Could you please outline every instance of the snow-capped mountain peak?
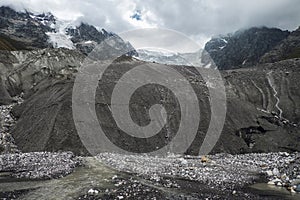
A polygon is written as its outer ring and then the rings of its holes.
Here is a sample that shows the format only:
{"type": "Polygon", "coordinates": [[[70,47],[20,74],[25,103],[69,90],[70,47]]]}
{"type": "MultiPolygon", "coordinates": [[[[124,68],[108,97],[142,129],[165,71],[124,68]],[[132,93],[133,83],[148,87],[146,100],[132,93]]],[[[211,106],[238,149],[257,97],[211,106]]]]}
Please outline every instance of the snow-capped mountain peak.
{"type": "Polygon", "coordinates": [[[50,26],[55,30],[51,32],[46,32],[46,33],[49,37],[49,42],[54,46],[52,47],[58,48],[62,47],[70,49],[76,49],[76,46],[75,48],[74,44],[71,39],[72,38],[71,36],[67,34],[67,30],[71,28],[76,28],[76,26],[72,21],[68,21],[56,20],[55,23],[50,24],[50,26]]]}
{"type": "MultiPolygon", "coordinates": [[[[116,34],[107,31],[82,22],[74,21],[68,21],[59,19],[50,13],[45,13],[39,14],[28,12],[18,12],[8,7],[2,6],[0,9],[0,19],[1,23],[0,30],[0,34],[4,37],[13,42],[14,45],[8,46],[9,50],[37,49],[50,47],[59,48],[61,47],[69,49],[76,49],[85,54],[89,54],[95,47],[95,46],[111,36],[116,36],[116,34]]],[[[120,37],[114,37],[114,39],[122,40],[123,44],[127,45],[120,37]]],[[[120,40],[115,43],[120,45],[120,40]]]]}

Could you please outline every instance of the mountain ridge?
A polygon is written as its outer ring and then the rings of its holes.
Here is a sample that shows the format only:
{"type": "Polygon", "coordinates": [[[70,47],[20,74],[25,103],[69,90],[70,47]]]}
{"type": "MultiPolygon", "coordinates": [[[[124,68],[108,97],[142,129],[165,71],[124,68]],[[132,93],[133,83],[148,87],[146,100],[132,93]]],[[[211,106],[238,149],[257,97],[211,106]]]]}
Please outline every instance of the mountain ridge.
{"type": "MultiPolygon", "coordinates": [[[[6,39],[2,46],[10,50],[2,50],[0,56],[0,104],[9,104],[13,102],[13,97],[23,94],[24,102],[14,107],[12,112],[17,122],[10,131],[20,149],[25,152],[38,151],[66,151],[70,150],[79,155],[87,155],[88,151],[84,147],[76,130],[72,114],[72,89],[76,74],[89,51],[106,37],[112,34],[112,38],[117,46],[125,50],[131,47],[115,34],[97,30],[89,25],[85,24],[76,27],[66,24],[51,26],[53,20],[49,14],[39,15],[17,14],[10,10],[0,12],[4,13],[0,20],[4,22],[0,32],[15,41],[15,45],[6,39]],[[53,48],[49,42],[49,32],[56,36],[60,36],[74,45],[74,49],[60,48],[53,48]],[[35,34],[31,34],[29,28],[39,30],[35,34]],[[25,50],[18,49],[18,45],[24,45],[25,50]],[[28,19],[28,23],[23,20],[24,16],[28,19]]],[[[275,151],[300,151],[299,141],[300,99],[298,80],[300,76],[300,62],[297,58],[283,60],[271,63],[259,63],[259,58],[265,53],[266,49],[270,49],[284,41],[288,44],[291,40],[287,38],[291,35],[297,38],[297,34],[290,34],[277,29],[259,28],[254,28],[244,34],[242,31],[224,38],[213,38],[216,42],[207,53],[222,52],[229,48],[235,53],[227,57],[226,53],[217,58],[219,54],[215,54],[217,63],[231,58],[230,56],[237,56],[228,67],[218,68],[228,70],[220,70],[225,83],[228,110],[223,131],[219,141],[212,153],[224,152],[231,153],[266,152],[275,151]],[[258,52],[254,52],[261,46],[249,45],[243,51],[239,51],[254,38],[258,45],[263,38],[269,38],[269,31],[277,33],[280,37],[273,35],[271,40],[263,44],[265,48],[258,52]],[[246,65],[241,66],[250,48],[254,59],[246,65]]],[[[147,62],[133,59],[131,54],[114,61],[104,75],[108,84],[99,84],[95,101],[101,125],[120,142],[126,138],[118,137],[119,131],[109,116],[110,94],[114,85],[124,73],[136,66],[147,62]]],[[[177,70],[189,81],[199,100],[200,110],[206,111],[201,114],[201,122],[195,140],[186,154],[197,154],[209,123],[211,113],[207,86],[195,68],[184,64],[180,66],[171,64],[168,66],[177,70]]],[[[125,106],[148,105],[143,107],[144,111],[135,113],[133,117],[142,124],[147,124],[149,118],[147,108],[154,104],[165,102],[169,110],[173,110],[174,120],[180,118],[179,111],[176,101],[168,103],[173,97],[169,91],[164,88],[154,84],[151,88],[146,87],[145,94],[136,95],[137,99],[125,106]],[[157,91],[164,91],[163,93],[156,95],[157,91]],[[165,101],[160,101],[161,96],[165,101]]],[[[115,53],[114,46],[102,42],[99,49],[101,52],[98,56],[104,59],[115,53]]],[[[170,138],[169,133],[175,134],[173,126],[166,135],[160,135],[156,143],[168,143],[170,138]]],[[[142,146],[136,142],[136,146],[126,148],[138,149],[142,146]]],[[[162,68],[167,67],[163,64],[151,63],[162,68]]],[[[171,125],[178,124],[178,121],[171,121],[171,125]]]]}
{"type": "Polygon", "coordinates": [[[104,30],[106,29],[98,30],[93,26],[83,22],[78,23],[78,22],[60,20],[50,13],[34,14],[28,11],[22,12],[18,12],[9,7],[3,6],[0,9],[0,49],[5,50],[31,50],[45,48],[62,48],[75,49],[86,55],[90,53],[94,49],[96,45],[102,42],[113,35],[118,40],[122,40],[117,34],[104,30]]]}
{"type": "Polygon", "coordinates": [[[212,58],[219,69],[223,70],[236,68],[240,68],[252,66],[258,63],[260,58],[266,53],[271,50],[284,39],[287,38],[290,33],[287,31],[283,31],[277,28],[257,27],[247,29],[239,30],[234,33],[214,37],[209,41],[206,44],[204,49],[209,53],[212,58]]]}

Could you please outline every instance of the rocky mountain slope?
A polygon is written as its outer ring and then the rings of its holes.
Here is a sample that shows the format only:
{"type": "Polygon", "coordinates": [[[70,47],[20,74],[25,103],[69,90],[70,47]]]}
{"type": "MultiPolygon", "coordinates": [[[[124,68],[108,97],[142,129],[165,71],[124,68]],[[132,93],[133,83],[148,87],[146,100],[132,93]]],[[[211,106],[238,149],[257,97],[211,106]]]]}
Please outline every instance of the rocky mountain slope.
{"type": "MultiPolygon", "coordinates": [[[[300,62],[297,58],[272,64],[266,64],[255,67],[236,70],[224,71],[222,74],[226,82],[227,100],[227,115],[224,128],[220,140],[212,152],[226,152],[235,153],[281,151],[300,151],[299,131],[300,107],[300,95],[297,80],[300,75],[300,62]]],[[[72,115],[72,90],[74,81],[72,77],[65,79],[50,76],[41,81],[28,92],[23,104],[13,109],[13,114],[18,120],[12,132],[16,142],[22,151],[46,151],[71,150],[77,154],[86,154],[87,152],[80,140],[75,127],[72,115]]],[[[124,73],[142,61],[127,60],[114,63],[107,72],[106,79],[111,84],[99,84],[96,96],[96,109],[101,126],[117,141],[123,141],[118,133],[119,129],[112,119],[109,108],[110,102],[110,94],[118,78],[124,73]]],[[[192,154],[198,151],[210,120],[209,103],[206,85],[192,68],[185,66],[172,66],[193,81],[192,85],[200,101],[200,109],[209,111],[201,114],[202,118],[196,139],[187,152],[192,154]]],[[[142,99],[136,98],[129,107],[139,104],[146,105],[152,105],[162,97],[164,102],[175,101],[166,90],[162,95],[156,91],[164,89],[155,87],[146,90],[139,95],[142,99]]],[[[146,124],[148,119],[144,112],[138,112],[131,115],[142,124],[146,124]]],[[[174,111],[174,120],[179,119],[177,103],[170,103],[168,108],[174,111]]],[[[166,135],[162,134],[155,143],[149,143],[150,146],[163,141],[167,143],[166,135]]],[[[173,123],[169,130],[177,130],[173,123]]],[[[137,149],[142,148],[138,145],[130,148],[137,149]]],[[[163,68],[164,65],[156,64],[163,68]]]]}
{"type": "MultiPolygon", "coordinates": [[[[129,43],[125,43],[120,37],[104,30],[98,31],[95,27],[85,24],[75,26],[58,20],[50,14],[34,15],[30,13],[18,13],[6,7],[0,7],[0,14],[1,25],[0,30],[1,35],[0,46],[4,50],[0,52],[0,105],[14,103],[14,97],[23,94],[24,102],[13,107],[12,114],[17,123],[6,131],[12,134],[20,150],[25,152],[38,151],[71,151],[79,155],[84,155],[88,154],[80,139],[75,126],[72,113],[72,93],[74,82],[74,78],[86,56],[97,44],[109,37],[113,39],[112,46],[101,46],[99,57],[106,58],[108,54],[114,53],[114,48],[123,49],[132,48],[132,54],[136,53],[129,43]]],[[[286,151],[300,151],[299,125],[300,117],[300,97],[298,80],[300,76],[300,62],[298,58],[282,60],[278,62],[257,64],[262,56],[277,45],[292,43],[297,39],[297,32],[290,34],[279,29],[253,28],[224,37],[216,38],[206,44],[206,48],[220,69],[232,69],[220,72],[225,82],[227,98],[227,114],[223,131],[219,141],[211,153],[222,152],[236,153],[255,152],[286,151]]],[[[105,71],[104,78],[99,83],[95,97],[97,116],[103,129],[110,135],[115,143],[122,142],[126,149],[138,152],[145,147],[149,149],[166,144],[174,137],[181,117],[180,106],[171,91],[163,87],[156,85],[147,86],[136,94],[134,99],[127,105],[134,112],[131,117],[141,125],[149,123],[148,109],[151,105],[162,103],[172,115],[168,122],[168,126],[153,140],[146,140],[142,144],[138,138],[133,138],[130,145],[120,131],[112,117],[110,110],[110,99],[113,88],[123,74],[138,65],[145,64],[145,62],[125,56],[115,62],[105,71]]],[[[199,105],[201,113],[201,119],[195,140],[186,152],[193,155],[198,152],[211,119],[210,100],[207,86],[202,78],[194,68],[186,66],[184,62],[179,66],[175,55],[173,63],[168,63],[170,67],[178,71],[189,81],[199,100],[199,105]]],[[[163,64],[151,63],[156,66],[163,69],[168,66],[163,64]]],[[[171,80],[172,84],[182,80],[171,80]]]]}
{"type": "Polygon", "coordinates": [[[0,20],[1,24],[0,29],[0,35],[2,39],[8,42],[11,41],[12,49],[27,49],[44,48],[52,46],[48,42],[48,37],[46,33],[54,31],[54,29],[50,27],[50,23],[54,23],[55,19],[53,15],[49,14],[43,14],[35,16],[31,13],[25,12],[27,13],[17,12],[10,8],[2,6],[0,9],[0,20]]]}
{"type": "Polygon", "coordinates": [[[205,44],[205,49],[210,55],[219,69],[223,70],[243,67],[247,67],[255,65],[264,54],[272,49],[284,39],[288,37],[289,32],[274,28],[268,28],[264,27],[258,28],[254,27],[246,30],[241,30],[234,33],[226,35],[213,38],[205,44]]]}
{"type": "MultiPolygon", "coordinates": [[[[118,39],[116,34],[107,31],[103,29],[99,30],[95,27],[84,23],[79,23],[71,21],[64,21],[57,18],[50,13],[36,14],[29,12],[17,12],[8,7],[2,6],[0,9],[0,50],[28,50],[52,47],[57,48],[63,47],[69,49],[76,49],[84,54],[88,54],[94,49],[96,45],[100,43],[109,37],[113,36],[118,39]]],[[[131,46],[128,42],[127,45],[131,47],[131,46]]]]}
{"type": "Polygon", "coordinates": [[[270,51],[266,53],[262,58],[261,56],[260,62],[265,63],[269,63],[287,59],[294,58],[299,58],[300,56],[300,26],[298,29],[290,33],[290,34],[287,38],[282,41],[270,51]]]}
{"type": "Polygon", "coordinates": [[[0,81],[1,79],[0,91],[1,93],[0,102],[5,103],[11,103],[11,97],[19,94],[22,92],[27,93],[27,91],[31,89],[44,78],[51,76],[59,78],[66,78],[76,72],[78,67],[80,66],[80,62],[84,59],[84,55],[79,52],[61,48],[59,49],[47,48],[49,49],[44,49],[29,51],[26,50],[22,51],[2,51],[0,61],[0,81]]]}

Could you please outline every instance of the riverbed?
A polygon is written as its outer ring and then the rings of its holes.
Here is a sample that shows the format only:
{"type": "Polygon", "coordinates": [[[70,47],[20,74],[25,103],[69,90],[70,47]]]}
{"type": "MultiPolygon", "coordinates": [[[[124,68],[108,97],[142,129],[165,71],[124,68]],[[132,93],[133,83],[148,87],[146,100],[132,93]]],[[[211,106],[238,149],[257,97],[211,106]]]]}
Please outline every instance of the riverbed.
{"type": "MultiPolygon", "coordinates": [[[[291,193],[283,187],[271,186],[266,184],[267,180],[263,179],[264,173],[267,169],[278,165],[275,161],[282,162],[291,159],[294,155],[287,155],[282,153],[234,155],[224,154],[203,157],[197,156],[194,157],[190,156],[170,155],[166,157],[154,157],[143,155],[126,155],[106,153],[93,157],[74,158],[67,153],[62,153],[64,159],[68,155],[72,162],[65,160],[64,162],[69,164],[74,162],[80,160],[81,164],[76,167],[66,175],[49,178],[33,176],[15,176],[15,172],[9,171],[4,171],[0,172],[0,198],[13,199],[40,199],[38,200],[55,199],[62,200],[69,199],[88,200],[97,199],[300,199],[300,195],[291,193]]],[[[49,158],[53,158],[50,155],[39,153],[38,156],[45,155],[49,158]]],[[[23,171],[23,174],[30,174],[30,171],[23,171]]],[[[34,171],[34,167],[28,167],[32,171],[34,171]]],[[[52,162],[51,169],[55,167],[52,162]]],[[[56,154],[55,158],[60,158],[56,154]]],[[[60,168],[64,165],[59,164],[60,168]]]]}

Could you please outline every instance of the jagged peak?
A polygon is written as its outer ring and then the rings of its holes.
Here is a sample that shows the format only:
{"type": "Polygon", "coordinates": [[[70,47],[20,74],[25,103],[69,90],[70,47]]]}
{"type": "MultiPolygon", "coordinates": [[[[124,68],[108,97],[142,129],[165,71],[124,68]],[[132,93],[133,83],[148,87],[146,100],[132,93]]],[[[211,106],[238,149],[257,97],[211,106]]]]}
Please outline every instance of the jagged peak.
{"type": "Polygon", "coordinates": [[[214,37],[209,41],[205,44],[205,49],[211,56],[217,65],[219,69],[230,69],[238,67],[246,67],[251,65],[255,65],[264,54],[269,51],[273,48],[280,42],[286,38],[290,35],[290,31],[286,31],[276,28],[271,28],[264,26],[259,27],[253,27],[246,29],[241,29],[229,34],[214,37]]]}
{"type": "Polygon", "coordinates": [[[93,50],[95,46],[110,36],[117,36],[117,35],[102,28],[96,27],[83,21],[75,20],[62,20],[56,17],[50,12],[37,13],[28,10],[18,11],[10,7],[2,6],[0,9],[0,18],[2,21],[0,28],[0,34],[6,37],[12,38],[21,44],[11,45],[6,44],[9,40],[5,39],[5,46],[1,49],[15,49],[20,50],[19,46],[23,47],[20,49],[31,49],[52,47],[57,48],[63,48],[76,49],[85,54],[87,54],[93,50]],[[14,27],[10,25],[14,23],[14,27]],[[27,48],[23,48],[24,45],[27,48]]]}

